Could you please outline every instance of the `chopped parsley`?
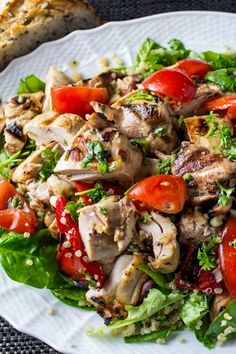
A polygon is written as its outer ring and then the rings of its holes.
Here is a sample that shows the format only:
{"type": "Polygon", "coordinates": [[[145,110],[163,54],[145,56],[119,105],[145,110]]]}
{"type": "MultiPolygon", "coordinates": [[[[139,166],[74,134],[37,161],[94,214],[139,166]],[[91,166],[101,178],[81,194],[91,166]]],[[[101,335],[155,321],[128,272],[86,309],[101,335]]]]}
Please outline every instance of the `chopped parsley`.
{"type": "Polygon", "coordinates": [[[167,131],[166,128],[163,127],[159,127],[155,129],[153,134],[155,135],[153,136],[163,137],[167,135],[167,131]]]}
{"type": "Polygon", "coordinates": [[[218,205],[222,205],[225,206],[229,204],[230,200],[230,196],[235,192],[235,188],[225,188],[225,187],[221,185],[219,181],[215,181],[216,184],[220,191],[220,193],[218,201],[218,205]]]}
{"type": "Polygon", "coordinates": [[[77,201],[71,201],[66,204],[65,209],[70,212],[71,217],[73,221],[76,221],[78,217],[77,210],[85,206],[80,200],[77,201]]]}
{"type": "Polygon", "coordinates": [[[138,91],[140,92],[137,92],[133,94],[128,98],[127,103],[128,104],[129,104],[135,101],[142,100],[150,101],[151,102],[156,103],[157,99],[157,97],[147,92],[143,91],[138,91]]]}
{"type": "Polygon", "coordinates": [[[235,239],[229,243],[229,245],[235,248],[236,248],[236,239],[235,239]]]}
{"type": "Polygon", "coordinates": [[[218,130],[218,124],[215,119],[214,113],[211,111],[206,119],[207,124],[209,125],[209,129],[206,135],[205,136],[205,137],[209,137],[214,135],[218,130]]]}
{"type": "Polygon", "coordinates": [[[108,212],[107,208],[103,207],[98,208],[100,209],[100,213],[103,215],[107,215],[108,213],[108,212]]]}
{"type": "Polygon", "coordinates": [[[98,165],[98,171],[103,174],[110,172],[108,167],[107,158],[107,151],[105,151],[103,146],[101,142],[97,141],[92,141],[88,143],[88,153],[86,157],[80,163],[82,167],[86,167],[92,162],[94,158],[96,158],[99,164],[98,165]]]}
{"type": "Polygon", "coordinates": [[[140,222],[144,224],[147,224],[149,220],[149,215],[146,213],[142,215],[140,219],[140,222]]]}
{"type": "Polygon", "coordinates": [[[222,123],[219,125],[220,143],[220,144],[223,149],[227,149],[231,146],[233,133],[232,129],[224,123],[222,123]]]}
{"type": "Polygon", "coordinates": [[[21,209],[23,206],[23,200],[17,196],[16,196],[12,198],[10,202],[12,208],[17,208],[21,209]]]}
{"type": "Polygon", "coordinates": [[[136,139],[131,141],[132,145],[134,145],[138,147],[143,153],[145,156],[148,152],[149,147],[148,145],[148,141],[147,143],[146,139],[142,138],[144,139],[136,139]]]}
{"type": "Polygon", "coordinates": [[[183,176],[184,181],[187,183],[193,180],[193,178],[191,174],[189,173],[187,173],[187,174],[183,176]]]}
{"type": "Polygon", "coordinates": [[[100,183],[96,183],[95,187],[81,192],[77,192],[76,195],[77,196],[88,195],[93,202],[96,203],[97,203],[102,200],[106,199],[107,195],[103,188],[102,184],[100,183]]]}
{"type": "Polygon", "coordinates": [[[163,161],[157,169],[156,168],[155,174],[170,174],[171,170],[171,159],[170,159],[163,161]]]}
{"type": "Polygon", "coordinates": [[[184,116],[182,115],[181,114],[178,118],[178,123],[179,127],[183,127],[182,126],[184,120],[184,116]]]}
{"type": "Polygon", "coordinates": [[[60,158],[59,150],[57,149],[56,148],[53,152],[50,148],[47,147],[41,154],[41,156],[43,159],[43,161],[41,169],[39,173],[39,180],[43,182],[44,181],[46,181],[49,176],[54,172],[54,169],[56,165],[60,158]]]}
{"type": "Polygon", "coordinates": [[[216,256],[215,247],[216,244],[220,243],[220,237],[219,239],[218,235],[214,235],[210,241],[208,242],[203,242],[199,248],[198,250],[197,257],[198,260],[202,270],[206,271],[209,270],[216,268],[217,264],[216,256]]]}

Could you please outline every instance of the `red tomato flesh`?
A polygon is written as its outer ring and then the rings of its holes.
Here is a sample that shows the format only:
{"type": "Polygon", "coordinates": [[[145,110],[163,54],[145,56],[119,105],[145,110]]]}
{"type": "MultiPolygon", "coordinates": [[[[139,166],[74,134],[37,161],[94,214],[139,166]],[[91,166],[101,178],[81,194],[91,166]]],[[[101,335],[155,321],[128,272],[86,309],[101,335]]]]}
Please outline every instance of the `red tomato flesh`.
{"type": "Polygon", "coordinates": [[[222,243],[220,246],[220,260],[223,277],[226,287],[228,291],[233,298],[236,298],[236,248],[231,245],[231,242],[236,239],[236,218],[230,218],[227,222],[224,228],[222,236],[222,243]]]}
{"type": "Polygon", "coordinates": [[[23,211],[25,210],[12,208],[12,209],[1,210],[0,213],[0,226],[5,229],[11,231],[19,233],[23,233],[27,232],[31,234],[33,233],[36,226],[36,218],[33,212],[27,212],[23,211]]]}
{"type": "Polygon", "coordinates": [[[9,199],[14,197],[17,193],[16,188],[12,185],[6,180],[2,179],[0,182],[0,210],[6,209],[8,207],[8,203],[9,199]]]}
{"type": "Polygon", "coordinates": [[[188,59],[184,59],[176,63],[175,68],[178,68],[182,70],[187,74],[190,76],[197,76],[202,79],[204,78],[207,73],[208,72],[212,70],[212,66],[209,64],[199,59],[195,59],[187,58],[188,59]]]}
{"type": "Polygon", "coordinates": [[[187,196],[187,188],[185,182],[182,177],[167,175],[161,175],[157,176],[152,176],[141,181],[136,184],[127,194],[131,200],[136,201],[142,202],[148,207],[146,208],[155,209],[162,212],[170,214],[176,214],[182,210],[187,196]]]}
{"type": "Polygon", "coordinates": [[[232,106],[235,106],[236,104],[236,96],[225,96],[206,102],[205,102],[202,107],[208,110],[225,110],[232,106]]]}
{"type": "Polygon", "coordinates": [[[106,103],[108,100],[108,94],[106,88],[98,88],[78,87],[66,86],[62,87],[51,88],[51,94],[53,109],[60,114],[65,113],[71,113],[80,115],[81,117],[85,117],[86,114],[90,114],[94,111],[89,102],[94,101],[101,103],[106,103]]]}
{"type": "Polygon", "coordinates": [[[196,88],[193,82],[189,76],[184,72],[180,70],[168,69],[163,69],[156,72],[151,75],[143,81],[142,85],[148,90],[158,94],[166,96],[175,100],[182,103],[189,102],[194,98],[196,92],[196,88]]]}

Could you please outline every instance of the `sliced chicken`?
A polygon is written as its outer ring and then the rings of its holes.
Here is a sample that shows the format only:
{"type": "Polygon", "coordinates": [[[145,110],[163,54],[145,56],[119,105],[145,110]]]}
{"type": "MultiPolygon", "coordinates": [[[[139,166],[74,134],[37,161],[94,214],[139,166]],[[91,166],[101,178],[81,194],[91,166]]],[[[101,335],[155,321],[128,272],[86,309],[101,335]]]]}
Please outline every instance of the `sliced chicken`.
{"type": "Polygon", "coordinates": [[[58,175],[52,174],[47,180],[47,186],[49,191],[54,195],[58,197],[62,196],[69,197],[75,193],[75,184],[72,182],[66,177],[62,175],[58,175]]]}
{"type": "Polygon", "coordinates": [[[145,138],[148,144],[150,152],[155,154],[156,150],[166,153],[171,153],[178,143],[178,139],[174,127],[174,118],[170,116],[169,110],[165,104],[157,98],[157,102],[151,102],[144,100],[140,100],[130,103],[129,102],[133,95],[140,91],[135,91],[123,97],[112,106],[112,107],[93,102],[92,105],[96,112],[102,113],[107,117],[108,121],[114,122],[121,132],[125,134],[130,138],[136,139],[145,138]],[[156,133],[157,129],[161,130],[160,136],[156,133]]]}
{"type": "Polygon", "coordinates": [[[68,76],[55,66],[51,66],[48,71],[46,78],[46,83],[45,96],[43,104],[43,112],[49,111],[50,110],[51,102],[51,88],[56,87],[69,85],[73,83],[72,79],[68,77],[68,76]]]}
{"type": "Polygon", "coordinates": [[[123,79],[119,78],[117,80],[117,89],[120,95],[123,96],[131,92],[137,88],[137,84],[139,83],[142,78],[140,74],[132,74],[134,75],[129,75],[124,77],[123,79]]]}
{"type": "Polygon", "coordinates": [[[181,115],[185,117],[189,117],[195,115],[201,115],[206,113],[206,111],[202,108],[202,104],[207,101],[215,97],[222,95],[222,93],[218,85],[211,83],[200,83],[197,88],[195,96],[191,102],[186,103],[178,105],[172,107],[176,113],[176,114],[181,115]]]}
{"type": "MultiPolygon", "coordinates": [[[[110,127],[102,129],[95,128],[98,126],[97,121],[91,117],[87,124],[82,128],[74,138],[68,150],[67,150],[59,161],[55,169],[55,172],[73,176],[73,180],[83,180],[87,181],[96,180],[118,180],[124,183],[131,182],[133,181],[141,166],[143,156],[139,149],[132,145],[126,136],[119,132],[116,128],[110,127]],[[90,123],[96,121],[95,127],[90,123]]],[[[100,124],[103,124],[103,119],[100,119],[100,124]]]]}
{"type": "Polygon", "coordinates": [[[45,149],[48,148],[52,150],[57,150],[61,153],[62,152],[59,146],[55,143],[52,143],[47,146],[46,147],[42,146],[37,150],[35,151],[18,166],[15,169],[11,171],[10,176],[11,180],[16,183],[23,183],[31,179],[37,178],[39,174],[39,172],[42,166],[43,160],[42,154],[45,149]]]}
{"type": "Polygon", "coordinates": [[[211,319],[213,320],[217,317],[219,313],[223,311],[228,305],[234,301],[234,300],[229,294],[226,290],[223,293],[215,296],[211,307],[211,313],[210,311],[211,319]]]}
{"type": "Polygon", "coordinates": [[[0,114],[0,128],[1,132],[5,127],[4,133],[5,141],[5,148],[9,154],[13,154],[18,151],[22,150],[25,144],[27,137],[23,130],[24,125],[36,115],[41,112],[42,106],[42,98],[44,94],[41,92],[34,94],[24,94],[17,96],[13,98],[7,103],[3,107],[0,114]]]}
{"type": "Polygon", "coordinates": [[[67,148],[70,144],[75,134],[81,129],[84,124],[84,120],[80,116],[72,114],[66,114],[60,115],[55,112],[48,112],[37,116],[26,124],[24,128],[24,132],[32,139],[35,140],[37,145],[46,145],[54,141],[59,143],[62,147],[67,148]]]}
{"type": "Polygon", "coordinates": [[[156,172],[160,165],[160,160],[155,158],[144,158],[143,161],[141,168],[135,179],[135,182],[151,176],[156,174],[156,172]]]}
{"type": "Polygon", "coordinates": [[[136,209],[130,200],[126,197],[120,200],[118,197],[112,196],[105,200],[94,205],[88,206],[80,210],[79,217],[79,228],[82,240],[84,244],[86,252],[90,261],[97,261],[102,264],[107,274],[116,257],[124,251],[128,246],[134,234],[136,218],[135,213],[136,209]]]}
{"type": "Polygon", "coordinates": [[[180,220],[177,227],[179,232],[179,240],[181,243],[188,244],[204,242],[209,241],[212,237],[212,235],[217,233],[217,229],[210,225],[210,221],[208,216],[202,213],[197,210],[192,211],[184,212],[181,216],[180,220]]]}
{"type": "Polygon", "coordinates": [[[216,181],[218,181],[227,188],[236,186],[236,163],[224,158],[221,154],[212,152],[207,148],[188,142],[182,142],[181,149],[177,155],[175,160],[172,165],[172,174],[179,176],[183,176],[187,174],[191,174],[191,180],[188,185],[189,187],[189,201],[195,205],[199,205],[207,201],[218,199],[219,189],[217,186],[216,181]]]}
{"type": "Polygon", "coordinates": [[[142,237],[146,237],[151,239],[152,243],[153,252],[154,256],[149,256],[149,263],[152,268],[162,273],[168,273],[173,272],[176,270],[179,260],[180,253],[179,250],[179,245],[176,239],[177,231],[175,226],[169,218],[164,217],[159,214],[155,212],[151,212],[148,217],[145,223],[142,222],[142,218],[138,223],[138,228],[141,232],[142,237]]]}
{"type": "Polygon", "coordinates": [[[46,182],[37,181],[39,182],[33,181],[28,181],[28,183],[26,183],[27,193],[29,203],[30,207],[34,210],[45,211],[50,205],[50,193],[47,186],[46,182]]]}
{"type": "Polygon", "coordinates": [[[138,267],[143,261],[142,255],[123,255],[118,257],[110,274],[102,289],[100,290],[94,289],[90,289],[86,294],[87,301],[89,302],[97,308],[98,312],[104,319],[106,324],[108,324],[115,318],[121,319],[126,317],[127,313],[125,310],[125,305],[137,305],[141,294],[143,284],[147,280],[147,276],[142,272],[138,270],[138,267]]]}

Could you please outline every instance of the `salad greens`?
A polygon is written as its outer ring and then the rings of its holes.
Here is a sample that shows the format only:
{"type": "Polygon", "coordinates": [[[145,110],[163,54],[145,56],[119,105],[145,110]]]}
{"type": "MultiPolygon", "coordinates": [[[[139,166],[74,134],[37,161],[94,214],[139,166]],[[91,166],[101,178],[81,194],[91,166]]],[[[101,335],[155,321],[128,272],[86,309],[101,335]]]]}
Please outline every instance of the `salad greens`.
{"type": "Polygon", "coordinates": [[[19,85],[17,90],[17,94],[35,93],[41,91],[45,91],[45,83],[38,78],[34,75],[30,75],[20,80],[19,85]]]}

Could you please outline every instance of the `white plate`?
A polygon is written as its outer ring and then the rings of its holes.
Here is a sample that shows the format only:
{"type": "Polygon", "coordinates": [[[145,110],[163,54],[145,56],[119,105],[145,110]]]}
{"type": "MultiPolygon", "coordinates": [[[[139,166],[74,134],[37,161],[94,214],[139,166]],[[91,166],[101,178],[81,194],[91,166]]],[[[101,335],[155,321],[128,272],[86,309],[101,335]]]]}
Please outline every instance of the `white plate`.
{"type": "MultiPolygon", "coordinates": [[[[5,100],[16,93],[17,84],[20,78],[33,73],[43,79],[50,65],[55,64],[70,73],[74,71],[67,67],[73,58],[80,62],[80,71],[85,75],[93,75],[99,71],[98,60],[102,57],[112,58],[114,52],[128,64],[131,64],[131,59],[142,41],[148,36],[163,44],[174,37],[183,40],[186,46],[197,51],[209,49],[223,51],[227,45],[235,49],[236,27],[236,15],[216,12],[201,12],[180,12],[164,14],[128,21],[110,23],[95,29],[83,31],[77,31],[60,40],[45,44],[27,56],[14,60],[0,76],[0,97],[5,100]]],[[[84,328],[89,325],[94,325],[103,323],[96,314],[71,308],[56,301],[47,290],[37,290],[12,281],[0,270],[0,315],[5,318],[15,327],[44,341],[59,351],[65,353],[108,354],[112,353],[133,354],[155,353],[164,354],[168,351],[169,354],[179,353],[186,354],[202,354],[210,352],[197,342],[192,333],[186,332],[180,335],[186,339],[186,343],[180,344],[177,337],[164,346],[159,344],[125,345],[121,339],[88,337],[84,332],[84,328]],[[49,315],[47,311],[50,307],[54,308],[54,315],[49,315]]],[[[231,343],[223,347],[214,349],[211,353],[218,354],[235,354],[235,346],[231,343]]]]}

